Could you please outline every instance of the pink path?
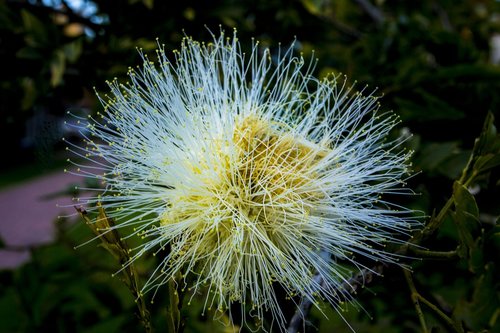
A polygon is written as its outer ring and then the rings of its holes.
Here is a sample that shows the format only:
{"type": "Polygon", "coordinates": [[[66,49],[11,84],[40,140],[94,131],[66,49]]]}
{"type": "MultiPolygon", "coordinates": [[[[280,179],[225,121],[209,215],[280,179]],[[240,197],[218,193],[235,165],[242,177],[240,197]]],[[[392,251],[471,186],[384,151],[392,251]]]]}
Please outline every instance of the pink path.
{"type": "Polygon", "coordinates": [[[50,243],[54,238],[55,228],[54,223],[59,215],[74,214],[72,207],[62,208],[56,205],[71,205],[71,198],[67,196],[46,197],[64,190],[71,184],[81,182],[81,177],[76,176],[59,171],[0,190],[0,236],[6,245],[7,250],[0,250],[0,269],[14,268],[29,260],[29,251],[25,248],[50,243]]]}

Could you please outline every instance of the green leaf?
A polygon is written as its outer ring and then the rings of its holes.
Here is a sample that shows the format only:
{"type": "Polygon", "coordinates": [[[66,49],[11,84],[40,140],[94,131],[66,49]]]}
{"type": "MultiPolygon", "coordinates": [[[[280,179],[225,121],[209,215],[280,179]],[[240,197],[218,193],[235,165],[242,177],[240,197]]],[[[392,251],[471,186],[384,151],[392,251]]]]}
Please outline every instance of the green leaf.
{"type": "MultiPolygon", "coordinates": [[[[491,228],[490,234],[490,237],[493,239],[497,239],[500,241],[500,217],[496,219],[495,225],[492,230],[491,228]]],[[[500,242],[499,243],[500,246],[500,242]]]]}
{"type": "Polygon", "coordinates": [[[68,61],[68,62],[72,63],[76,62],[79,58],[82,52],[83,47],[82,40],[83,39],[78,39],[73,42],[64,45],[63,47],[63,51],[65,56],[68,61]]]}
{"type": "Polygon", "coordinates": [[[464,118],[465,114],[463,110],[458,109],[452,106],[447,102],[439,97],[428,92],[422,89],[415,89],[410,99],[405,99],[397,97],[395,98],[395,102],[399,105],[399,109],[403,112],[402,117],[406,120],[412,120],[422,122],[430,120],[439,120],[443,119],[448,120],[455,120],[464,118]]]}
{"type": "MultiPolygon", "coordinates": [[[[472,295],[472,299],[468,302],[463,300],[458,303],[454,311],[454,317],[465,322],[468,327],[475,331],[483,330],[489,326],[491,328],[498,327],[498,323],[500,304],[500,300],[496,291],[497,278],[494,276],[495,272],[495,268],[491,265],[487,265],[485,268],[485,272],[477,279],[473,281],[474,285],[474,290],[472,295]]],[[[498,332],[498,330],[492,330],[492,332],[498,332]]]]}
{"type": "Polygon", "coordinates": [[[479,211],[474,197],[465,186],[457,182],[455,182],[453,186],[453,196],[455,204],[457,208],[457,214],[460,208],[460,213],[463,213],[468,216],[473,217],[474,221],[478,221],[479,211]]]}
{"type": "Polygon", "coordinates": [[[436,170],[442,175],[450,179],[455,179],[459,178],[470,157],[471,151],[459,151],[455,151],[437,166],[436,170]]]}
{"type": "Polygon", "coordinates": [[[15,16],[14,14],[9,7],[9,6],[10,5],[5,2],[1,2],[0,5],[0,29],[3,30],[8,30],[15,31],[18,25],[14,18],[15,16]]]}
{"type": "Polygon", "coordinates": [[[471,272],[478,274],[478,273],[482,273],[484,270],[484,268],[483,237],[480,237],[476,239],[474,246],[470,248],[468,265],[471,272]]]}
{"type": "Polygon", "coordinates": [[[481,248],[477,248],[479,244],[482,244],[481,240],[476,238],[476,236],[480,230],[479,217],[479,211],[474,197],[467,189],[467,188],[458,182],[455,182],[453,188],[453,198],[455,206],[455,211],[452,215],[454,219],[458,232],[460,243],[459,255],[463,258],[468,260],[470,271],[474,272],[483,265],[482,260],[481,248]]]}
{"type": "Polygon", "coordinates": [[[442,84],[447,81],[450,82],[457,82],[457,80],[483,80],[481,81],[490,80],[497,83],[500,78],[500,69],[498,66],[486,64],[460,64],[455,66],[441,68],[440,70],[434,73],[425,75],[425,79],[423,81],[436,81],[442,84]]]}
{"type": "Polygon", "coordinates": [[[23,110],[27,110],[32,107],[36,99],[37,95],[37,91],[34,80],[31,78],[26,77],[21,79],[21,85],[23,89],[24,93],[23,100],[22,98],[21,105],[21,109],[23,110]]]}
{"type": "Polygon", "coordinates": [[[24,331],[23,329],[28,321],[27,317],[20,305],[19,298],[14,288],[9,288],[2,292],[0,299],[0,332],[19,332],[24,331]]]}
{"type": "Polygon", "coordinates": [[[114,227],[114,221],[107,216],[104,209],[99,205],[99,214],[94,221],[89,218],[86,211],[81,208],[77,208],[77,210],[95,235],[99,237],[101,241],[100,246],[107,250],[119,263],[123,264],[129,260],[127,245],[122,241],[120,236],[114,227]]]}
{"type": "Polygon", "coordinates": [[[126,317],[124,314],[119,316],[111,317],[108,319],[104,320],[93,326],[85,329],[85,333],[102,333],[115,332],[124,331],[124,327],[123,327],[126,322],[126,317]]]}
{"type": "Polygon", "coordinates": [[[485,120],[482,131],[475,146],[477,150],[478,155],[487,153],[492,152],[499,148],[500,144],[497,142],[499,139],[497,135],[497,131],[494,122],[494,118],[493,114],[489,112],[485,120]]]}
{"type": "Polygon", "coordinates": [[[480,136],[476,141],[474,148],[474,153],[478,156],[475,160],[473,168],[477,173],[481,173],[500,165],[500,137],[497,132],[494,122],[494,117],[492,113],[488,113],[480,136]]]}
{"type": "Polygon", "coordinates": [[[45,25],[35,16],[25,9],[21,10],[21,15],[23,23],[24,28],[27,34],[26,39],[26,43],[30,46],[34,47],[38,47],[47,43],[48,43],[48,36],[45,25]]]}
{"type": "Polygon", "coordinates": [[[415,162],[417,166],[424,170],[429,171],[435,170],[439,165],[454,154],[457,147],[457,143],[453,142],[446,142],[442,143],[432,143],[427,145],[423,147],[421,151],[419,152],[415,162]]]}
{"type": "MultiPolygon", "coordinates": [[[[456,109],[444,100],[439,97],[428,92],[422,89],[415,90],[420,96],[424,103],[423,107],[426,111],[425,117],[428,119],[440,119],[455,120],[464,118],[465,114],[463,110],[456,109]]],[[[423,112],[419,112],[419,116],[422,116],[423,112]]]]}
{"type": "Polygon", "coordinates": [[[66,65],[66,61],[65,55],[63,50],[56,50],[52,58],[50,66],[51,78],[51,86],[54,87],[58,86],[62,81],[66,65]]]}
{"type": "Polygon", "coordinates": [[[23,59],[27,59],[34,60],[42,58],[42,54],[35,48],[31,47],[24,47],[20,49],[16,54],[17,57],[23,59]]]}
{"type": "Polygon", "coordinates": [[[461,181],[466,181],[470,184],[474,179],[474,178],[491,169],[500,165],[500,137],[497,133],[494,123],[494,115],[489,111],[485,120],[481,134],[475,141],[471,157],[466,167],[463,171],[461,178],[461,181]]]}
{"type": "Polygon", "coordinates": [[[143,50],[148,51],[156,49],[158,45],[157,44],[156,42],[146,38],[142,38],[135,40],[135,42],[136,46],[143,49],[143,50]]]}
{"type": "Polygon", "coordinates": [[[317,16],[321,14],[322,13],[321,6],[324,2],[320,0],[321,1],[315,0],[302,0],[301,2],[306,10],[311,14],[317,16]]]}
{"type": "Polygon", "coordinates": [[[151,9],[149,10],[153,9],[154,5],[154,0],[142,0],[143,4],[149,9],[151,9]]]}
{"type": "Polygon", "coordinates": [[[67,247],[62,244],[52,244],[54,245],[38,248],[36,254],[37,258],[37,262],[45,267],[52,272],[63,271],[67,270],[69,268],[68,265],[72,263],[73,251],[67,247]]]}
{"type": "Polygon", "coordinates": [[[500,154],[485,154],[487,155],[480,156],[476,161],[474,165],[474,169],[477,170],[478,173],[482,173],[494,168],[500,165],[500,154]]]}

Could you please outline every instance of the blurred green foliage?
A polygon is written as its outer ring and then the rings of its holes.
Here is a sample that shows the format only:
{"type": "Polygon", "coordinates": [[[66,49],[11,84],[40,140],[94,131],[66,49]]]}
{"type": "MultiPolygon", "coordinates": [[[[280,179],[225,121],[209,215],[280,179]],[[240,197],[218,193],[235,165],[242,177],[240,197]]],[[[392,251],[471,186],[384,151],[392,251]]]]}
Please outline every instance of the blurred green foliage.
{"type": "MultiPolygon", "coordinates": [[[[318,57],[317,75],[323,76],[330,72],[346,74],[350,83],[383,96],[381,101],[384,109],[393,109],[402,119],[401,134],[410,136],[406,146],[416,151],[412,162],[416,173],[408,182],[420,195],[401,203],[433,216],[428,221],[435,221],[442,207],[447,208],[438,228],[422,239],[422,246],[447,256],[406,262],[413,267],[413,282],[418,294],[466,331],[483,332],[500,332],[500,255],[499,137],[495,130],[493,117],[500,119],[500,87],[499,46],[492,43],[500,30],[500,2],[491,0],[436,1],[356,0],[277,0],[159,1],[152,0],[82,1],[42,0],[0,0],[0,133],[6,156],[21,156],[0,167],[4,171],[29,162],[50,164],[59,157],[59,137],[65,134],[61,124],[67,109],[99,109],[91,88],[106,91],[105,79],[124,78],[128,67],[140,64],[136,46],[154,54],[156,36],[169,49],[176,49],[185,33],[199,40],[210,40],[209,28],[217,34],[220,24],[227,32],[236,27],[243,47],[250,47],[252,36],[274,50],[280,41],[285,46],[296,38],[296,49],[307,57],[318,57]]],[[[125,284],[110,276],[118,267],[113,258],[92,243],[74,251],[72,247],[92,238],[84,223],[74,226],[62,223],[55,244],[32,250],[33,260],[18,270],[0,272],[0,332],[142,332],[143,328],[135,315],[136,305],[125,284]]],[[[399,268],[387,267],[384,279],[376,279],[356,296],[366,312],[353,309],[344,314],[357,332],[417,332],[422,330],[404,275],[399,268]]],[[[227,316],[213,322],[211,313],[202,314],[202,302],[194,302],[182,310],[186,332],[228,332],[227,316]]],[[[325,319],[316,308],[309,317],[308,332],[350,331],[348,327],[326,304],[323,309],[330,319],[325,319]]],[[[148,306],[157,332],[166,330],[166,291],[157,295],[154,304],[148,306]]],[[[432,307],[421,304],[428,330],[455,331],[432,307]]],[[[154,258],[148,258],[137,268],[143,278],[154,264],[154,258]]]]}

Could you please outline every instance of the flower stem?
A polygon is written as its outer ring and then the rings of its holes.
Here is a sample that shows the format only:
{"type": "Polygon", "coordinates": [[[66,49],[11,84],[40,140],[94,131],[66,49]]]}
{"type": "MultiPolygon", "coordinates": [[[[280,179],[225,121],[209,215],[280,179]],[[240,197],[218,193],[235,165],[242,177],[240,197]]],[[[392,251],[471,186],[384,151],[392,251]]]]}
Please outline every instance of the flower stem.
{"type": "Polygon", "coordinates": [[[143,296],[139,289],[137,277],[137,273],[133,264],[130,264],[124,272],[124,275],[127,276],[130,283],[125,282],[125,283],[135,298],[135,301],[137,305],[139,318],[144,327],[146,333],[152,332],[152,329],[150,320],[150,316],[149,312],[146,307],[143,296]]]}

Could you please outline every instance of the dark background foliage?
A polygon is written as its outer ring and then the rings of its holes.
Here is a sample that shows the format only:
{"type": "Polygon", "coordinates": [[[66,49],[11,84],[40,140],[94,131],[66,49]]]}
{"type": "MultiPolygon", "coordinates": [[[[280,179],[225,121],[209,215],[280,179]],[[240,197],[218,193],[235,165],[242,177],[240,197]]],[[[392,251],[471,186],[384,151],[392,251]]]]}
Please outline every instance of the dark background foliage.
{"type": "MultiPolygon", "coordinates": [[[[249,49],[252,36],[271,48],[297,41],[297,52],[303,52],[305,58],[318,57],[317,76],[323,76],[330,72],[346,74],[350,83],[382,96],[383,109],[395,111],[401,118],[400,133],[414,133],[406,145],[414,151],[413,165],[416,172],[409,185],[421,194],[403,203],[430,215],[437,214],[450,197],[454,202],[454,211],[446,216],[440,228],[421,245],[433,250],[459,251],[447,258],[408,261],[414,268],[413,278],[418,291],[465,331],[500,331],[500,287],[499,282],[500,225],[498,136],[494,133],[480,142],[489,142],[480,153],[491,157],[488,166],[468,187],[466,194],[453,184],[465,167],[488,112],[499,119],[500,101],[500,2],[490,0],[436,1],[356,0],[262,0],[174,1],[144,0],[86,1],[32,0],[28,1],[0,0],[0,138],[3,143],[2,184],[59,167],[65,158],[61,137],[78,136],[64,125],[67,110],[85,114],[100,110],[92,89],[107,91],[105,81],[117,77],[124,80],[128,67],[141,64],[136,46],[153,55],[159,38],[169,51],[177,48],[185,34],[202,41],[211,39],[209,29],[218,34],[220,25],[227,33],[236,27],[240,41],[249,49]],[[465,211],[472,220],[462,220],[459,211],[465,211]]],[[[118,267],[113,260],[93,243],[75,252],[72,247],[92,237],[85,226],[60,223],[57,242],[32,250],[33,260],[18,270],[0,272],[0,332],[134,332],[143,330],[135,317],[133,299],[118,278],[109,277],[118,267]]],[[[410,290],[400,268],[387,268],[384,279],[376,278],[356,296],[366,313],[352,308],[344,314],[357,332],[409,332],[422,330],[410,296],[410,290]]],[[[231,331],[217,322],[212,322],[210,313],[201,316],[201,304],[195,302],[183,310],[188,332],[231,331]]],[[[309,332],[349,331],[348,326],[325,304],[328,321],[316,309],[309,317],[309,332]]],[[[423,306],[428,328],[443,331],[455,331],[432,307],[423,306]]],[[[150,307],[156,332],[165,331],[162,295],[150,307]]],[[[140,268],[146,276],[152,264],[146,260],[140,268]]]]}

